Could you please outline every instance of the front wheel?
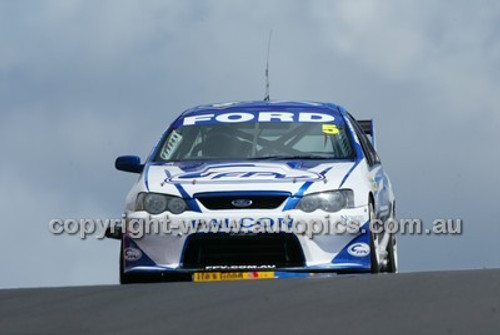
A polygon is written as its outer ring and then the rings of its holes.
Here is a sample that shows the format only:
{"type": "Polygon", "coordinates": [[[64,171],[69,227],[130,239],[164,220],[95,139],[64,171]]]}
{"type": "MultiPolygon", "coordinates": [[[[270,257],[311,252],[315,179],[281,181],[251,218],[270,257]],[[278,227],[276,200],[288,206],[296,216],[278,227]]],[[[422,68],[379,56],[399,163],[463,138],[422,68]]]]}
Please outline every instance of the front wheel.
{"type": "MultiPolygon", "coordinates": [[[[397,243],[396,236],[393,232],[390,236],[387,248],[387,261],[384,271],[390,273],[397,273],[398,271],[398,262],[397,243]]],[[[390,220],[396,220],[396,215],[395,202],[392,207],[391,215],[390,220]]]]}
{"type": "Polygon", "coordinates": [[[391,273],[397,273],[398,271],[397,247],[396,235],[392,234],[391,234],[389,242],[387,249],[388,256],[387,263],[386,272],[391,273]]]}
{"type": "MultiPolygon", "coordinates": [[[[370,251],[371,269],[371,273],[379,273],[381,268],[381,264],[379,252],[379,236],[370,229],[370,251]]],[[[368,207],[369,213],[369,220],[371,226],[372,219],[375,217],[374,214],[373,204],[370,202],[368,207]]]]}

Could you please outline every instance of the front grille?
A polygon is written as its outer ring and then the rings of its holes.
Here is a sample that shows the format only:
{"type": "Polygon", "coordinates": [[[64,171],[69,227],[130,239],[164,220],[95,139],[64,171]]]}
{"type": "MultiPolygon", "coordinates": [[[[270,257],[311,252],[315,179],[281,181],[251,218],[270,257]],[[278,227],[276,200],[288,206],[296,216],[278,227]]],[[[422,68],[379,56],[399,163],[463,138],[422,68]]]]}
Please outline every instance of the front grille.
{"type": "Polygon", "coordinates": [[[243,234],[239,235],[226,233],[196,233],[191,235],[187,238],[182,260],[183,268],[192,269],[205,268],[206,266],[227,265],[248,265],[252,266],[267,265],[273,265],[278,268],[289,267],[300,267],[304,266],[305,262],[304,256],[299,241],[295,235],[287,233],[269,233],[243,234]]]}
{"type": "Polygon", "coordinates": [[[246,192],[239,193],[231,192],[221,192],[219,193],[199,193],[194,196],[197,199],[208,209],[213,210],[236,209],[275,209],[282,205],[285,200],[291,195],[286,192],[266,192],[262,193],[246,192]],[[250,205],[242,206],[235,205],[235,203],[246,203],[250,205]]]}

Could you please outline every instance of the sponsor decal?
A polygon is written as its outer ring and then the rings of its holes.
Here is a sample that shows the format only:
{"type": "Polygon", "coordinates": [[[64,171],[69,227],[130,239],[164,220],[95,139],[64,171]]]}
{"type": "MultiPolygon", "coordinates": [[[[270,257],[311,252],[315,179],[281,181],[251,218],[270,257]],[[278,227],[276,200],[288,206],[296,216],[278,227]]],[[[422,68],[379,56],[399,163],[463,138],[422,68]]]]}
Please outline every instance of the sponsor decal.
{"type": "Polygon", "coordinates": [[[345,223],[356,223],[359,227],[362,226],[363,223],[367,221],[367,216],[359,215],[342,215],[341,213],[340,217],[340,221],[344,222],[345,223]]]}
{"type": "Polygon", "coordinates": [[[138,249],[137,248],[129,247],[124,250],[124,259],[128,261],[135,261],[139,260],[142,256],[142,252],[138,249]]]}
{"type": "Polygon", "coordinates": [[[360,242],[361,243],[355,243],[349,246],[347,250],[349,254],[355,257],[363,257],[367,256],[370,252],[370,248],[368,244],[360,242]]]}
{"type": "Polygon", "coordinates": [[[293,169],[287,166],[280,165],[262,164],[257,165],[249,164],[244,165],[215,165],[209,166],[201,171],[195,172],[182,173],[171,177],[166,169],[165,172],[167,176],[164,182],[171,183],[192,183],[193,179],[198,183],[220,183],[243,182],[274,182],[297,181],[317,181],[325,179],[321,174],[314,172],[305,170],[293,169]]]}
{"type": "Polygon", "coordinates": [[[302,112],[298,113],[284,112],[230,112],[224,113],[217,114],[211,113],[188,116],[184,117],[182,124],[184,126],[189,126],[201,124],[228,123],[257,122],[300,122],[323,123],[333,122],[335,118],[333,115],[325,113],[313,112],[302,112]]]}
{"type": "Polygon", "coordinates": [[[253,271],[251,272],[198,272],[193,274],[193,281],[198,282],[224,281],[233,280],[250,280],[267,279],[271,279],[275,278],[275,273],[272,271],[253,271]]]}
{"type": "Polygon", "coordinates": [[[271,269],[275,269],[277,265],[215,265],[213,266],[207,266],[206,265],[205,270],[211,271],[224,270],[258,270],[271,269]]]}

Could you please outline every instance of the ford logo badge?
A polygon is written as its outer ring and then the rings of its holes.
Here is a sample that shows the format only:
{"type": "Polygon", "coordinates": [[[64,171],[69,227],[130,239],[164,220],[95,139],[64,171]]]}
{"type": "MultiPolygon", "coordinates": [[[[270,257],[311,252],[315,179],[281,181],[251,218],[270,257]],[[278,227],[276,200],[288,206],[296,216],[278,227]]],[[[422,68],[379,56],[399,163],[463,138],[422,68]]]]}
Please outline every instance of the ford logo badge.
{"type": "Polygon", "coordinates": [[[248,207],[252,205],[253,201],[249,199],[234,199],[236,200],[232,200],[231,203],[234,207],[243,208],[244,208],[248,207]]]}

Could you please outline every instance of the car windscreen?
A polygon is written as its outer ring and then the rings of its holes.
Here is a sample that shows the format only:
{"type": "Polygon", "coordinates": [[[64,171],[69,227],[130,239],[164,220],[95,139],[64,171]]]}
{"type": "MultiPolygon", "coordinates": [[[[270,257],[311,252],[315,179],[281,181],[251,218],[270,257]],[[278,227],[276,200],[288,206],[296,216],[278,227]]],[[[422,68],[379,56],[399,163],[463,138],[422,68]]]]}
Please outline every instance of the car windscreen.
{"type": "Polygon", "coordinates": [[[218,123],[180,126],[169,133],[161,144],[155,158],[155,162],[161,162],[195,160],[236,160],[271,159],[354,159],[355,155],[350,136],[344,125],[340,126],[334,123],[290,122],[244,122],[240,123],[218,123]]]}

